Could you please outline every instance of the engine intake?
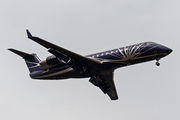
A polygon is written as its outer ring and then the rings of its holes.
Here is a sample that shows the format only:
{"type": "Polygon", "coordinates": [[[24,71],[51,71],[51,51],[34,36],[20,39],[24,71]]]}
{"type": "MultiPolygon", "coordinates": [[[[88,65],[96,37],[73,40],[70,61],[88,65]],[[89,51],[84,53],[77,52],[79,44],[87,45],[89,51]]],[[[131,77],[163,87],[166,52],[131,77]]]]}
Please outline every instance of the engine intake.
{"type": "Polygon", "coordinates": [[[55,56],[50,56],[46,58],[47,59],[40,62],[41,68],[42,70],[46,70],[52,67],[63,63],[62,60],[61,60],[55,56]]]}

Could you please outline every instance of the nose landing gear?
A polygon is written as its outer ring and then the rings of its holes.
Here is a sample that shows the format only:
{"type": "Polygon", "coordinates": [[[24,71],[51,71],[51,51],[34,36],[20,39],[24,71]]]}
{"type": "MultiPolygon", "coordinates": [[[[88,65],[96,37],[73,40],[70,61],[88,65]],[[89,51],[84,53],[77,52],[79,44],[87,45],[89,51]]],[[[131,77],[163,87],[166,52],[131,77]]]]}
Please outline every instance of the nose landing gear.
{"type": "Polygon", "coordinates": [[[155,63],[157,64],[155,65],[160,66],[160,63],[158,62],[155,63]]]}
{"type": "Polygon", "coordinates": [[[156,65],[159,66],[160,66],[159,60],[161,59],[155,59],[157,60],[156,65]]]}

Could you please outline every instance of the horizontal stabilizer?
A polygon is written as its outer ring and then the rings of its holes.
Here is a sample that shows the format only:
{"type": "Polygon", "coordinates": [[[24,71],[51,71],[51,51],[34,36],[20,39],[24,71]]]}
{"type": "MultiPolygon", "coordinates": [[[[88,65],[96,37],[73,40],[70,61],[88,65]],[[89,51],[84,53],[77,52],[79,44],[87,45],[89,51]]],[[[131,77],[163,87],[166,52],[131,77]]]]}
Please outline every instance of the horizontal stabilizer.
{"type": "Polygon", "coordinates": [[[41,67],[39,63],[40,61],[39,57],[35,54],[29,54],[18,50],[12,49],[7,49],[14,53],[22,57],[25,61],[30,72],[31,73],[37,71],[41,71],[41,67]]]}
{"type": "Polygon", "coordinates": [[[24,58],[29,56],[32,57],[33,55],[17,50],[13,49],[7,49],[14,53],[24,58]]]}

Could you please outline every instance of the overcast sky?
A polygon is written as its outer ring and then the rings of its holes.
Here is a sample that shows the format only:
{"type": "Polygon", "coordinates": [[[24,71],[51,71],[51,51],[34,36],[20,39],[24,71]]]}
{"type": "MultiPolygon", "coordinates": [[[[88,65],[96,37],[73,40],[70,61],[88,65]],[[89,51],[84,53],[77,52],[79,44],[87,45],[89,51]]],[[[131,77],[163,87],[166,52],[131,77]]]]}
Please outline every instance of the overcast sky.
{"type": "Polygon", "coordinates": [[[180,0],[87,0],[55,0],[51,1],[47,0],[0,0],[0,31],[1,45],[0,49],[1,53],[0,71],[1,75],[0,86],[0,119],[3,120],[90,120],[176,120],[180,119],[180,76],[179,72],[180,68],[180,16],[180,0]],[[115,72],[115,82],[117,91],[120,99],[116,101],[111,101],[107,95],[104,95],[102,91],[88,82],[88,79],[73,79],[54,81],[44,81],[34,80],[29,77],[29,72],[22,58],[8,51],[7,48],[13,48],[24,51],[28,53],[37,53],[41,59],[45,59],[49,54],[46,49],[28,39],[25,30],[29,29],[33,35],[40,37],[67,49],[82,55],[86,55],[94,53],[147,41],[152,41],[166,46],[173,49],[173,52],[168,56],[160,60],[161,65],[157,67],[154,61],[117,69],[115,72]]]}

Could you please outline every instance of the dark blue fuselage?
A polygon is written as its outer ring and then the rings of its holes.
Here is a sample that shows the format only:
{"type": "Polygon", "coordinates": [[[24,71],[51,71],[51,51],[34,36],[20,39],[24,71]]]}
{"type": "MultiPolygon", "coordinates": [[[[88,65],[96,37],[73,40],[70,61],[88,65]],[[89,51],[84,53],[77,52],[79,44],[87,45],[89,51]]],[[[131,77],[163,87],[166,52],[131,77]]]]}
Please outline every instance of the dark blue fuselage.
{"type": "Polygon", "coordinates": [[[98,66],[96,70],[89,69],[92,67],[90,66],[79,66],[79,68],[77,67],[79,69],[75,69],[69,66],[69,64],[65,63],[63,63],[46,71],[38,71],[30,73],[30,76],[35,79],[56,79],[75,78],[82,78],[89,77],[93,76],[97,74],[101,74],[100,71],[103,72],[107,70],[114,70],[120,67],[126,66],[149,61],[153,60],[157,60],[157,61],[163,57],[164,57],[172,52],[172,50],[162,45],[151,42],[143,42],[145,43],[141,43],[133,45],[115,49],[86,56],[84,57],[88,57],[88,58],[100,61],[103,63],[101,68],[98,68],[98,66]]]}

